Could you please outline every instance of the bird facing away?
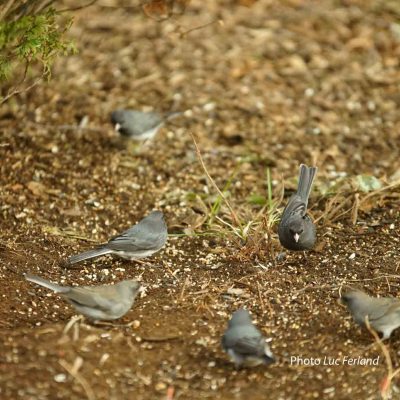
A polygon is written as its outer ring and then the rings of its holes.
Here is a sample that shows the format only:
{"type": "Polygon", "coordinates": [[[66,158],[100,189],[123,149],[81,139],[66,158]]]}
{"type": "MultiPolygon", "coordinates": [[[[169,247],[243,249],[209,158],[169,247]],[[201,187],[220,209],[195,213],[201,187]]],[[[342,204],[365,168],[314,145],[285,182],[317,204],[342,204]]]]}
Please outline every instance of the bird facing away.
{"type": "Polygon", "coordinates": [[[316,229],[314,223],[307,214],[307,209],[308,201],[313,181],[317,171],[317,167],[311,167],[301,164],[297,192],[291,196],[283,212],[278,229],[278,234],[281,245],[287,249],[297,251],[309,250],[313,248],[316,241],[316,229]]]}
{"type": "Polygon", "coordinates": [[[138,223],[121,234],[111,239],[108,243],[101,245],[97,248],[70,257],[67,261],[70,265],[80,262],[84,260],[108,254],[115,255],[128,260],[136,260],[150,256],[159,251],[165,245],[168,236],[167,227],[164,218],[164,214],[160,211],[153,211],[138,223]]]}
{"type": "Polygon", "coordinates": [[[376,331],[382,333],[384,339],[388,339],[391,335],[392,331],[400,326],[400,300],[395,298],[376,298],[372,297],[360,290],[350,290],[341,296],[341,302],[347,306],[352,316],[356,323],[362,326],[365,326],[365,320],[367,316],[370,324],[370,326],[376,331]]]}
{"type": "Polygon", "coordinates": [[[64,298],[80,313],[92,320],[114,320],[119,318],[126,314],[132,306],[141,286],[139,282],[132,280],[125,280],[113,285],[105,285],[88,287],[88,286],[79,287],[61,286],[50,282],[40,277],[28,273],[24,275],[27,280],[47,288],[59,294],[64,298]]]}
{"type": "Polygon", "coordinates": [[[111,113],[111,122],[115,125],[115,130],[125,137],[138,141],[144,141],[153,138],[166,121],[170,120],[181,114],[181,112],[169,113],[164,116],[154,112],[144,112],[140,111],[119,109],[111,113]]]}
{"type": "Polygon", "coordinates": [[[240,309],[233,313],[231,320],[228,323],[228,327],[223,336],[221,344],[223,349],[229,356],[237,368],[241,366],[251,367],[263,364],[267,365],[275,361],[271,351],[262,334],[253,324],[249,312],[244,309],[240,309]]]}

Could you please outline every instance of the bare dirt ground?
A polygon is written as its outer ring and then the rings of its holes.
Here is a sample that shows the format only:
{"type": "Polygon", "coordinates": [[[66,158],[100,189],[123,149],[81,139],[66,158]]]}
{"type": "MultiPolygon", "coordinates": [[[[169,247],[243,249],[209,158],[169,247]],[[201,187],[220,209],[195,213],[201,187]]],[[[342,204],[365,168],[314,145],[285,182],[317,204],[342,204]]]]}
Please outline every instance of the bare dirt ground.
{"type": "MultiPolygon", "coordinates": [[[[78,11],[71,33],[80,48],[79,54],[59,61],[54,69],[52,81],[8,102],[0,111],[1,228],[0,241],[0,399],[274,399],[378,399],[387,370],[383,354],[368,331],[355,327],[346,309],[338,304],[339,286],[345,283],[362,288],[373,295],[398,296],[400,256],[400,196],[397,183],[400,177],[400,71],[400,9],[397,1],[260,1],[248,8],[232,2],[192,1],[184,13],[159,23],[136,10],[119,10],[97,6],[78,11]],[[307,254],[290,254],[278,263],[272,260],[281,249],[274,230],[251,230],[246,243],[217,221],[207,226],[209,207],[217,194],[199,163],[190,133],[195,134],[209,172],[221,189],[231,180],[227,195],[240,219],[258,226],[260,206],[247,200],[253,194],[267,196],[266,167],[271,171],[274,199],[280,200],[283,186],[286,190],[281,208],[295,186],[300,162],[320,167],[310,203],[312,216],[318,220],[318,249],[307,254]],[[119,323],[136,322],[130,327],[101,327],[82,324],[63,335],[63,329],[75,311],[57,296],[24,281],[22,273],[29,271],[60,283],[88,285],[139,277],[148,290],[119,323]],[[151,267],[109,258],[98,259],[73,270],[62,269],[62,259],[102,242],[133,224],[154,208],[164,210],[172,237],[163,251],[150,259],[151,267]],[[220,348],[220,339],[231,313],[241,306],[247,307],[270,342],[278,361],[272,366],[236,371],[220,348]],[[155,141],[137,154],[119,140],[109,122],[109,113],[118,107],[163,111],[187,111],[163,129],[155,141]],[[304,366],[291,364],[291,356],[320,358],[380,357],[378,366],[304,366]],[[358,174],[377,176],[384,188],[367,193],[359,191],[355,182],[358,174]]],[[[396,332],[387,344],[395,367],[400,365],[400,332],[396,332]]],[[[229,210],[224,204],[217,216],[232,224],[229,210]]],[[[394,379],[392,398],[399,398],[399,378],[394,379]]]]}

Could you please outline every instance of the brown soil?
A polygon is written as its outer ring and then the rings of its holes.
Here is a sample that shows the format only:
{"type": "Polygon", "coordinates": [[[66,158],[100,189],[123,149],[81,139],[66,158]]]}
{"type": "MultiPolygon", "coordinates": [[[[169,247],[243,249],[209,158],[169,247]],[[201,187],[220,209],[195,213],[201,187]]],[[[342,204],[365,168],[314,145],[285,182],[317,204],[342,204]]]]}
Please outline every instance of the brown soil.
{"type": "MultiPolygon", "coordinates": [[[[400,256],[400,195],[394,183],[400,167],[399,154],[400,10],[396,1],[282,1],[259,1],[249,8],[228,2],[192,1],[184,14],[159,23],[137,11],[92,7],[78,12],[71,32],[81,50],[78,55],[58,61],[50,83],[36,88],[3,106],[1,111],[0,164],[1,231],[0,244],[0,399],[286,399],[377,399],[387,370],[383,355],[369,332],[355,326],[345,309],[337,303],[340,284],[362,287],[373,295],[398,296],[400,256]],[[246,245],[226,229],[213,225],[214,234],[201,236],[174,236],[163,251],[149,260],[153,267],[106,258],[87,263],[80,269],[64,270],[61,263],[66,257],[101,242],[133,224],[154,208],[164,210],[171,233],[206,232],[204,206],[215,193],[198,161],[190,134],[195,134],[207,167],[221,189],[234,170],[238,171],[229,189],[229,198],[243,222],[253,220],[261,208],[246,201],[250,194],[266,194],[266,167],[271,168],[275,198],[279,198],[284,180],[287,197],[295,186],[299,163],[318,164],[319,170],[310,204],[313,217],[318,219],[319,247],[309,254],[290,254],[275,264],[269,251],[281,251],[274,233],[271,240],[251,237],[246,245]],[[61,283],[88,285],[140,277],[147,290],[120,323],[136,321],[132,327],[77,325],[63,336],[63,329],[75,311],[57,296],[24,281],[22,273],[29,271],[61,283]],[[268,338],[278,362],[270,367],[236,371],[220,348],[220,339],[232,311],[245,305],[268,338]],[[135,153],[116,137],[109,123],[109,113],[119,107],[162,110],[191,110],[168,124],[150,145],[135,153]],[[291,366],[291,356],[321,358],[380,357],[378,366],[291,366]],[[358,174],[375,175],[390,188],[370,194],[359,193],[348,183],[358,174]],[[348,179],[324,195],[325,188],[344,172],[348,179]],[[76,129],[83,118],[87,119],[87,129],[76,129]],[[185,31],[203,25],[208,25],[183,35],[185,31]]],[[[395,367],[400,365],[400,334],[396,332],[387,344],[395,367]]],[[[219,215],[226,221],[233,222],[225,205],[219,215]]]]}

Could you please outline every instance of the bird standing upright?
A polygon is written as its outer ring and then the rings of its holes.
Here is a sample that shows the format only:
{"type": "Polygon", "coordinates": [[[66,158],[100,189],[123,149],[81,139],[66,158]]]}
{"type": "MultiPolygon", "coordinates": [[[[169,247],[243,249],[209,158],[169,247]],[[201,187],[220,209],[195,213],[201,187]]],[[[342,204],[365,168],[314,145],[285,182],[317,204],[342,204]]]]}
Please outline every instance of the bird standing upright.
{"type": "Polygon", "coordinates": [[[126,314],[132,306],[141,286],[139,282],[132,280],[125,280],[113,285],[90,286],[79,287],[63,286],[55,284],[35,275],[27,273],[24,278],[30,281],[54,291],[66,299],[69,303],[73,305],[76,310],[88,318],[95,320],[114,320],[119,318],[126,314]]]}
{"type": "Polygon", "coordinates": [[[313,222],[307,213],[307,209],[308,201],[313,181],[317,171],[317,167],[311,167],[301,164],[297,192],[291,196],[283,212],[278,229],[278,234],[281,245],[287,249],[296,251],[309,250],[314,247],[316,240],[316,229],[313,222]]]}
{"type": "Polygon", "coordinates": [[[241,365],[250,367],[262,364],[269,364],[275,361],[271,351],[262,334],[253,324],[250,315],[248,311],[244,309],[240,309],[233,313],[231,320],[228,323],[228,327],[223,336],[221,343],[223,348],[228,354],[237,367],[240,367],[241,365]]]}
{"type": "Polygon", "coordinates": [[[128,260],[136,260],[150,256],[160,250],[166,243],[168,235],[167,227],[164,218],[164,214],[160,211],[154,211],[144,218],[137,224],[132,227],[121,234],[113,238],[107,243],[102,245],[95,249],[87,251],[71,257],[67,260],[68,265],[74,264],[84,260],[108,254],[115,255],[128,260]]]}

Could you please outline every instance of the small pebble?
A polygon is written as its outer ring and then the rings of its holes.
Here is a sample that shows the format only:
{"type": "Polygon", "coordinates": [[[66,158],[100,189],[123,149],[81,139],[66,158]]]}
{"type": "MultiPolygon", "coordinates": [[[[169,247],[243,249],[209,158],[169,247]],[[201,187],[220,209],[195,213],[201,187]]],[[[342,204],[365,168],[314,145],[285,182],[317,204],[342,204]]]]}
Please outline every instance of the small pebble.
{"type": "Polygon", "coordinates": [[[62,373],[58,374],[54,376],[54,381],[58,383],[62,383],[66,382],[67,378],[66,374],[62,373]]]}

